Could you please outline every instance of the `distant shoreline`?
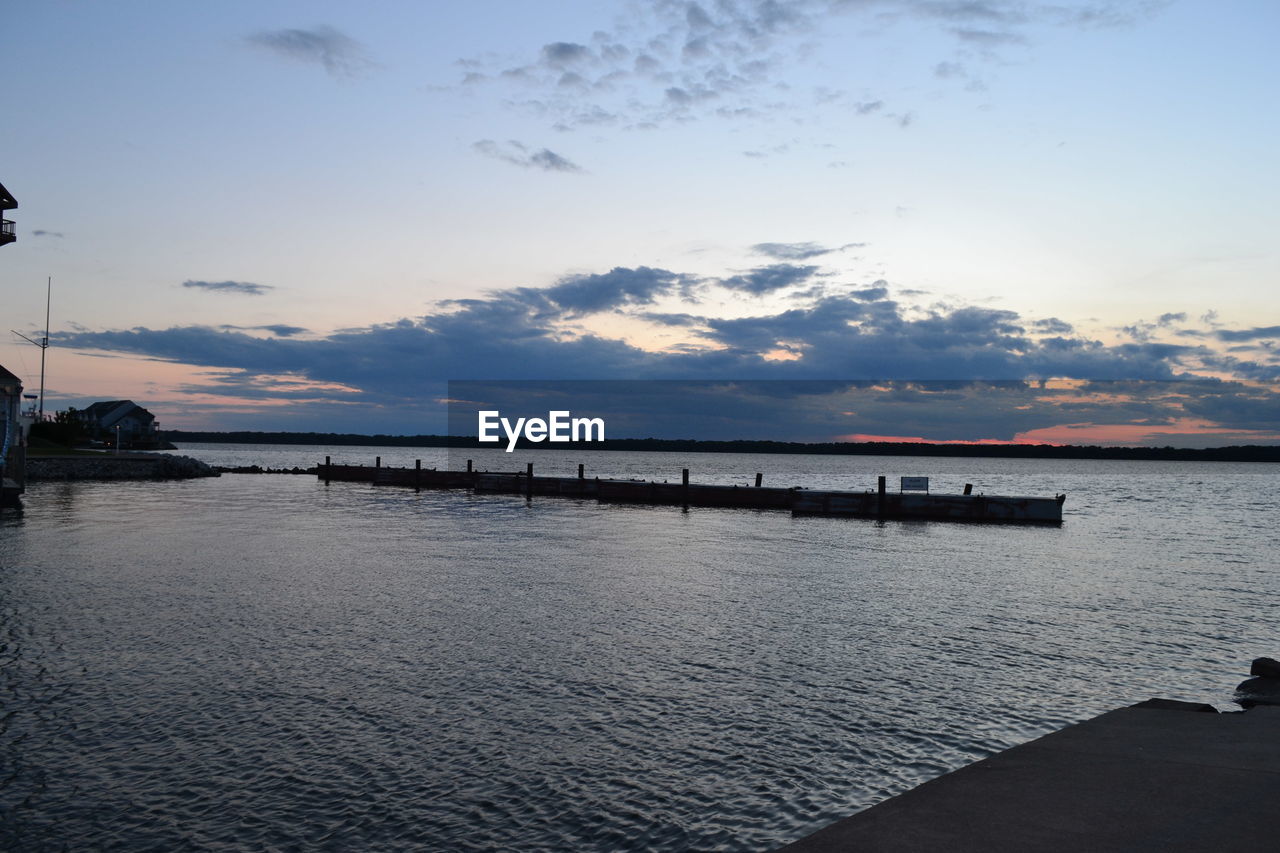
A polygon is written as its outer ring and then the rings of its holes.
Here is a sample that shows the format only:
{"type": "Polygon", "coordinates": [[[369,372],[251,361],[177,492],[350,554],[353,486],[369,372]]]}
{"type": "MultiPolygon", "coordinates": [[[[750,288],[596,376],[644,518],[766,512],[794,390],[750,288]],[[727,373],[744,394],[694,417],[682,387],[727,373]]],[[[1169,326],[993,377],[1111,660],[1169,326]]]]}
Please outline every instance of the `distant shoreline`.
{"type": "MultiPolygon", "coordinates": [[[[1245,445],[1214,448],[1121,447],[1046,445],[935,444],[904,442],[846,442],[812,443],[750,440],[643,439],[609,439],[598,443],[521,444],[519,450],[602,450],[606,451],[748,453],[986,458],[1255,462],[1280,462],[1280,446],[1245,445]]],[[[418,447],[438,447],[468,449],[493,449],[497,445],[480,443],[472,436],[417,435],[409,436],[279,432],[204,432],[172,430],[163,435],[170,442],[246,444],[418,447]]]]}

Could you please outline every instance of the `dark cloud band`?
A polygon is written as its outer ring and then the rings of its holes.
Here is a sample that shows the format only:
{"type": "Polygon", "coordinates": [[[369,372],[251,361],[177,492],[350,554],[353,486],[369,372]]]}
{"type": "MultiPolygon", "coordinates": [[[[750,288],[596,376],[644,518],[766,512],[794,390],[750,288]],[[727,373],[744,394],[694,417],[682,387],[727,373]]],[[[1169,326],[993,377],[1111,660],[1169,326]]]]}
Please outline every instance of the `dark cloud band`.
{"type": "Polygon", "coordinates": [[[247,282],[227,281],[216,282],[196,280],[187,280],[182,283],[182,287],[220,293],[233,293],[251,295],[262,295],[274,289],[273,286],[247,282]]]}

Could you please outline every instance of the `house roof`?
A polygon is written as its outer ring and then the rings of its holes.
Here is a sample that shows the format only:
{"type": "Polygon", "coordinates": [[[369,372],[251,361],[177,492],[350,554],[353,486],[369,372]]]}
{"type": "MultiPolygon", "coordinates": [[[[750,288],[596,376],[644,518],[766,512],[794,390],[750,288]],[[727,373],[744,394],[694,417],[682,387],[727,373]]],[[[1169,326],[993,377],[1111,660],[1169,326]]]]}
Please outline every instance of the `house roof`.
{"type": "Polygon", "coordinates": [[[0,365],[0,393],[7,397],[15,397],[21,393],[22,385],[21,379],[0,365]]]}
{"type": "Polygon", "coordinates": [[[126,416],[131,416],[155,419],[153,414],[129,400],[97,401],[80,412],[81,417],[85,419],[95,421],[102,427],[108,427],[126,416]]]}
{"type": "Polygon", "coordinates": [[[95,419],[99,419],[105,416],[118,407],[132,401],[124,400],[113,400],[96,402],[81,410],[84,415],[95,419]]]}
{"type": "Polygon", "coordinates": [[[0,210],[6,210],[18,208],[18,203],[2,184],[0,184],[0,210]]]}

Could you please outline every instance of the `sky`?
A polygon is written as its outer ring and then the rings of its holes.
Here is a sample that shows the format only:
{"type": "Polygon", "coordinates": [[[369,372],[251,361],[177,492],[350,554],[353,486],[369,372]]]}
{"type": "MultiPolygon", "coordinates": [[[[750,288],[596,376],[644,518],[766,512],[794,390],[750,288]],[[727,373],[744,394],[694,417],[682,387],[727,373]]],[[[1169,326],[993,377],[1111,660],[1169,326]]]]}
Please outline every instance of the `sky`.
{"type": "Polygon", "coordinates": [[[843,438],[1207,445],[1280,442],[1280,310],[1276,305],[1280,116],[1272,107],[1280,8],[1271,2],[1162,0],[724,0],[625,2],[229,2],[213,5],[58,1],[7,7],[0,42],[4,79],[0,180],[17,199],[16,242],[0,249],[0,363],[38,387],[40,352],[15,334],[43,335],[46,280],[53,282],[45,410],[129,397],[154,412],[163,428],[419,433],[441,431],[450,380],[765,380],[795,387],[793,417],[725,423],[718,437],[843,438]],[[815,380],[846,382],[801,429],[815,380]]]}

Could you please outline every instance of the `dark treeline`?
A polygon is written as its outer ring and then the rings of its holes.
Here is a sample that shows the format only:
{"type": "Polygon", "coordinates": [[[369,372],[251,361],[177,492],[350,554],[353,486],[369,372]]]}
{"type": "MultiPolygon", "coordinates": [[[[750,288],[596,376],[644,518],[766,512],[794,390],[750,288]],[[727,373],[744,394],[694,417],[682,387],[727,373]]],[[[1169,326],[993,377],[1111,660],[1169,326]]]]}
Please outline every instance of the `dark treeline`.
{"type": "MultiPolygon", "coordinates": [[[[753,453],[864,455],[991,458],[1213,461],[1280,462],[1280,446],[1249,445],[1212,448],[1066,446],[1048,445],[977,445],[892,442],[842,442],[812,443],[742,440],[645,439],[608,439],[603,442],[580,443],[533,444],[521,441],[519,450],[530,449],[753,453]]],[[[304,445],[477,448],[505,448],[505,444],[481,443],[472,436],[419,435],[412,436],[282,432],[204,432],[171,430],[164,433],[165,439],[174,442],[304,445]]]]}

